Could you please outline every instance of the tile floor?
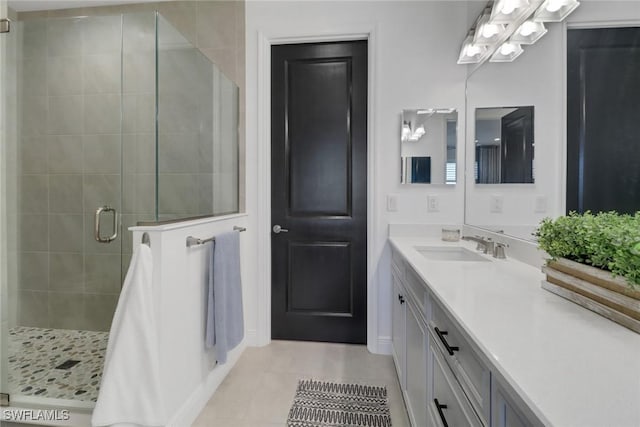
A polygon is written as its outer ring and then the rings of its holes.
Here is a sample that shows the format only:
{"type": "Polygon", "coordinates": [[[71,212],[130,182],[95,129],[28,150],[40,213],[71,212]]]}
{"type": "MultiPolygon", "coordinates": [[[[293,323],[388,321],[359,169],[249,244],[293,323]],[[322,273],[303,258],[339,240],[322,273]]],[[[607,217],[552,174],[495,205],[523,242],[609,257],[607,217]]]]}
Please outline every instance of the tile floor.
{"type": "Polygon", "coordinates": [[[9,330],[9,370],[8,381],[10,394],[96,402],[101,377],[108,336],[107,332],[48,329],[29,327],[16,327],[9,330]],[[68,359],[80,362],[67,369],[55,369],[68,359]]]}
{"type": "Polygon", "coordinates": [[[268,427],[285,426],[288,413],[293,401],[298,379],[309,378],[383,386],[387,387],[393,427],[408,427],[409,423],[391,356],[374,355],[368,352],[365,346],[323,343],[284,341],[273,341],[269,346],[246,349],[237,363],[206,406],[195,423],[193,427],[268,427]]]}

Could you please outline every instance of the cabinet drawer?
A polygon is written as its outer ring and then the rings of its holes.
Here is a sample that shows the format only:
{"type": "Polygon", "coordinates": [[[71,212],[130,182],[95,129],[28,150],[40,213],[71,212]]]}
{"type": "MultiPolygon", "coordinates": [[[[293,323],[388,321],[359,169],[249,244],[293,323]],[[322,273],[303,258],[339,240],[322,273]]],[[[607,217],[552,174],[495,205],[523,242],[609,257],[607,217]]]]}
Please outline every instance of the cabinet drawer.
{"type": "Polygon", "coordinates": [[[483,425],[464,394],[449,367],[442,359],[437,348],[432,346],[431,351],[432,375],[432,393],[431,398],[427,405],[428,414],[431,421],[431,425],[438,426],[447,426],[452,427],[465,426],[482,427],[483,425]]]}
{"type": "Polygon", "coordinates": [[[442,308],[436,301],[432,301],[432,316],[429,327],[433,339],[434,345],[438,347],[446,361],[457,377],[464,392],[484,423],[488,424],[490,409],[490,371],[470,345],[463,337],[459,330],[444,312],[442,308]]]}

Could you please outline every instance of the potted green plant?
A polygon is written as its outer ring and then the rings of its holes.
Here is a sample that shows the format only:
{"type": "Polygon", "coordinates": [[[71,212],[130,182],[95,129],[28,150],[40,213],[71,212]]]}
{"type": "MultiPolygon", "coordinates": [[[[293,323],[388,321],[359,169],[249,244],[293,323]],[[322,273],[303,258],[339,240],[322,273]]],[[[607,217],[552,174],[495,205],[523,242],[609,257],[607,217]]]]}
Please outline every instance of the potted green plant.
{"type": "Polygon", "coordinates": [[[554,219],[547,218],[543,220],[535,234],[540,247],[551,257],[543,269],[548,278],[541,284],[543,288],[566,298],[640,333],[640,211],[634,215],[620,214],[612,212],[578,214],[573,212],[568,215],[554,219]]]}

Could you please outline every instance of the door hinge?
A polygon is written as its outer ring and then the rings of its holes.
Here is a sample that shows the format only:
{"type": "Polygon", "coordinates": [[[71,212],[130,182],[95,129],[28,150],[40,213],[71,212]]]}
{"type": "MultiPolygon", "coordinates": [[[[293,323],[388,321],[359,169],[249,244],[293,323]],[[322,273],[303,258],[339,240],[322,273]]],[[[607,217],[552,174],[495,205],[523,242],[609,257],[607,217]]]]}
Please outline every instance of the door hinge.
{"type": "Polygon", "coordinates": [[[9,406],[10,404],[10,395],[7,393],[0,393],[0,406],[9,406]]]}
{"type": "Polygon", "coordinates": [[[9,33],[10,31],[10,20],[5,18],[6,19],[0,19],[0,33],[9,33]]]}

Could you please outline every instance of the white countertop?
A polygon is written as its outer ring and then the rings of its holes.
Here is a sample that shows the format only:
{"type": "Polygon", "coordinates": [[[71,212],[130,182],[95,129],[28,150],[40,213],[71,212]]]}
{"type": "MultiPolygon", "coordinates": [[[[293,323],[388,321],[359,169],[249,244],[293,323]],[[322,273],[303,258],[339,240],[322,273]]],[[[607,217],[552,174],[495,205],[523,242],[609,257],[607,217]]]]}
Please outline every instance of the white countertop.
{"type": "Polygon", "coordinates": [[[435,238],[407,238],[391,237],[390,241],[427,284],[434,295],[457,319],[460,324],[515,390],[519,391],[521,397],[545,424],[561,427],[640,427],[640,335],[571,302],[542,289],[540,283],[544,276],[538,269],[513,259],[499,260],[487,257],[491,262],[430,261],[423,257],[413,246],[463,246],[473,251],[475,242],[447,243],[435,238]]]}

